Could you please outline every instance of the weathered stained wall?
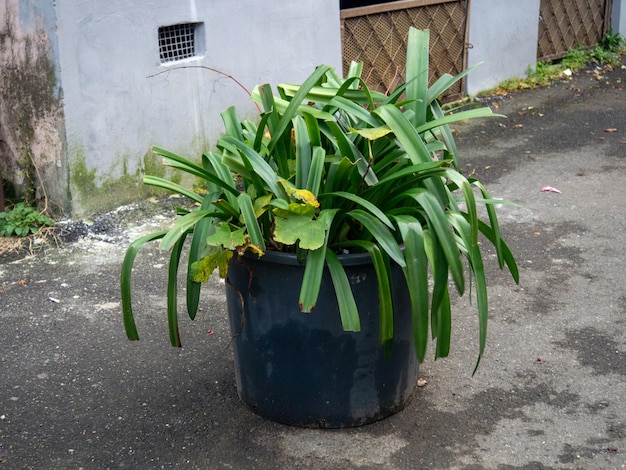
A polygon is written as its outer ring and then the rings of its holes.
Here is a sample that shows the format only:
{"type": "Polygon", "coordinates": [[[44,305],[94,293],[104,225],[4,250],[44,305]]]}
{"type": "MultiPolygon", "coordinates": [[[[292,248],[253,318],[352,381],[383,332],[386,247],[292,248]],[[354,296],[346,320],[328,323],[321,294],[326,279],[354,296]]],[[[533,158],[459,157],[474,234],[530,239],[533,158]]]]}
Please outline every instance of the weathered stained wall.
{"type": "Polygon", "coordinates": [[[302,0],[297,2],[240,0],[225,0],[172,2],[168,0],[110,0],[106,2],[57,2],[59,48],[62,71],[68,153],[73,209],[75,213],[103,210],[137,194],[144,166],[151,164],[145,153],[153,143],[187,155],[195,155],[214,144],[223,130],[219,113],[235,103],[243,116],[253,109],[248,95],[231,80],[212,72],[197,68],[177,69],[178,66],[209,66],[231,74],[249,88],[259,83],[297,82],[307,77],[321,62],[340,68],[341,58],[338,2],[334,0],[302,0]],[[196,57],[165,65],[160,64],[158,45],[158,27],[184,22],[202,22],[204,50],[196,57]]]}
{"type": "Polygon", "coordinates": [[[471,47],[468,51],[468,66],[483,62],[484,63],[467,77],[466,90],[469,95],[492,88],[504,80],[517,76],[524,77],[529,69],[534,69],[536,63],[538,35],[538,28],[540,0],[472,0],[470,4],[469,41],[471,47]]]}
{"type": "Polygon", "coordinates": [[[67,170],[64,157],[64,129],[55,38],[56,19],[52,2],[42,2],[23,0],[6,0],[0,4],[0,104],[0,170],[4,178],[14,185],[18,194],[29,202],[47,203],[49,209],[59,212],[67,207],[67,170]]]}
{"type": "Polygon", "coordinates": [[[618,33],[622,35],[622,36],[626,36],[626,0],[613,0],[612,7],[612,11],[611,26],[614,33],[618,33]]]}

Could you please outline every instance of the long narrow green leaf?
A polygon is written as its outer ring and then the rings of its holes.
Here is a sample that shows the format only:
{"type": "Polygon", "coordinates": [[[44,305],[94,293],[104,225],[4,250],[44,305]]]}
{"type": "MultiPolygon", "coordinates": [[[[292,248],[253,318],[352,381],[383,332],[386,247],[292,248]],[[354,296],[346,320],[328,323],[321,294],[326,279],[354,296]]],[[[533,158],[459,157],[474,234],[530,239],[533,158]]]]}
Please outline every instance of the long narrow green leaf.
{"type": "Polygon", "coordinates": [[[463,175],[454,170],[446,170],[445,175],[459,187],[460,187],[463,193],[471,231],[470,246],[478,246],[478,220],[477,209],[475,200],[470,183],[463,175]]]}
{"type": "Polygon", "coordinates": [[[132,243],[127,250],[123,261],[120,278],[122,311],[123,315],[123,321],[127,336],[131,340],[138,340],[139,338],[135,323],[132,309],[131,288],[131,277],[133,265],[139,249],[148,242],[163,238],[167,233],[167,231],[159,231],[139,238],[132,243]]]}
{"type": "Polygon", "coordinates": [[[391,232],[379,219],[360,209],[354,209],[347,214],[363,225],[372,236],[376,239],[378,243],[393,260],[402,267],[406,266],[405,260],[399,245],[394,238],[391,232]]]}
{"type": "Polygon", "coordinates": [[[391,104],[387,104],[379,107],[374,113],[380,117],[389,127],[402,147],[407,153],[413,164],[417,164],[432,161],[432,157],[426,145],[412,124],[400,110],[395,106],[391,104]]]}
{"type": "Polygon", "coordinates": [[[446,125],[457,122],[484,117],[503,117],[505,116],[493,113],[489,107],[483,107],[459,112],[454,114],[446,115],[441,118],[431,120],[415,128],[415,132],[421,133],[446,125]]]}
{"type": "Polygon", "coordinates": [[[454,76],[447,74],[443,74],[429,87],[426,99],[427,104],[431,103],[453,85],[473,71],[473,70],[482,65],[482,61],[469,67],[460,73],[454,76]]]}
{"type": "Polygon", "coordinates": [[[289,125],[291,121],[298,111],[300,106],[310,91],[320,80],[330,68],[329,66],[318,66],[315,70],[304,82],[298,89],[281,117],[274,135],[272,135],[272,140],[267,150],[271,151],[275,143],[282,135],[289,125]]]}
{"type": "Polygon", "coordinates": [[[311,166],[306,184],[306,189],[310,191],[314,196],[318,196],[323,176],[325,160],[325,150],[321,147],[314,147],[312,157],[311,166]]]}
{"type": "Polygon", "coordinates": [[[323,199],[327,197],[337,196],[348,200],[353,202],[357,204],[368,211],[377,218],[388,227],[391,229],[395,229],[392,223],[386,215],[376,205],[365,199],[355,194],[342,191],[335,191],[337,192],[327,193],[320,195],[320,199],[324,200],[323,199]]]}
{"type": "Polygon", "coordinates": [[[302,312],[310,312],[314,309],[318,299],[326,256],[326,250],[328,243],[331,223],[337,212],[337,209],[325,209],[320,212],[318,220],[325,224],[326,228],[326,234],[324,244],[320,248],[308,252],[304,271],[302,284],[299,296],[299,307],[302,312]]]}
{"type": "Polygon", "coordinates": [[[464,279],[462,265],[458,249],[457,249],[455,240],[443,210],[433,195],[427,191],[417,194],[416,199],[428,215],[429,222],[437,237],[440,241],[440,245],[445,255],[446,260],[448,264],[450,273],[461,296],[464,291],[464,279]]]}
{"type": "MultiPolygon", "coordinates": [[[[519,271],[513,254],[504,240],[500,240],[501,248],[502,263],[506,265],[516,284],[519,284],[519,271]]],[[[496,236],[492,228],[482,221],[478,221],[478,226],[480,231],[491,243],[495,245],[496,236]]]]}
{"type": "Polygon", "coordinates": [[[418,126],[426,121],[427,96],[429,73],[429,30],[421,30],[411,27],[408,35],[405,78],[406,84],[406,94],[407,100],[412,101],[407,106],[414,111],[414,116],[412,122],[414,126],[418,126]]]}
{"type": "Polygon", "coordinates": [[[349,243],[367,250],[372,261],[376,274],[378,287],[379,307],[379,319],[380,323],[379,330],[379,344],[383,345],[394,339],[394,311],[392,297],[391,276],[388,264],[383,253],[376,243],[364,241],[351,241],[349,243]]]}
{"type": "MultiPolygon", "coordinates": [[[[504,259],[502,245],[502,240],[500,235],[499,226],[496,210],[494,204],[485,204],[489,220],[493,234],[493,238],[492,242],[496,249],[496,251],[500,268],[502,269],[504,264],[504,259]]],[[[491,199],[487,190],[481,182],[475,180],[472,184],[479,188],[484,199],[491,199]]]]}
{"type": "Polygon", "coordinates": [[[437,313],[438,320],[437,325],[435,356],[437,358],[447,357],[449,355],[451,334],[451,307],[447,283],[444,288],[444,293],[441,304],[439,306],[437,313]]]}
{"type": "Polygon", "coordinates": [[[334,142],[337,146],[340,155],[348,158],[356,163],[359,172],[363,178],[366,184],[371,186],[377,182],[376,176],[369,165],[368,160],[348,137],[344,133],[335,121],[327,121],[326,124],[331,133],[331,136],[334,136],[334,142]]]}
{"type": "MultiPolygon", "coordinates": [[[[454,137],[450,128],[448,125],[444,125],[439,128],[441,132],[441,138],[445,144],[445,147],[447,151],[449,156],[451,156],[454,162],[454,166],[459,172],[460,166],[458,151],[454,137]]],[[[433,101],[431,104],[431,110],[433,115],[436,119],[440,119],[444,117],[444,114],[438,101],[433,101]]]]}
{"type": "Polygon", "coordinates": [[[163,157],[166,165],[180,170],[191,175],[214,182],[219,186],[230,191],[229,185],[201,166],[194,163],[187,159],[165,149],[155,146],[152,147],[152,152],[163,157]]]}
{"type": "Polygon", "coordinates": [[[254,171],[263,181],[267,185],[271,192],[281,198],[286,199],[287,197],[282,186],[279,183],[279,177],[271,166],[255,151],[244,142],[235,139],[229,136],[225,136],[220,139],[220,143],[231,145],[238,150],[240,156],[249,162],[254,171]]]}
{"type": "Polygon", "coordinates": [[[361,331],[360,320],[358,310],[350,285],[348,278],[341,263],[333,251],[327,248],[325,260],[330,273],[334,288],[339,308],[342,325],[343,330],[357,332],[361,331]]]}
{"type": "Polygon", "coordinates": [[[217,215],[215,212],[208,210],[202,210],[198,209],[178,218],[173,228],[168,231],[166,236],[162,240],[159,247],[163,250],[168,250],[188,231],[201,219],[207,217],[217,215]]]}
{"type": "Polygon", "coordinates": [[[186,188],[178,184],[172,182],[163,178],[153,176],[149,175],[145,175],[143,180],[144,184],[165,189],[171,192],[177,193],[184,196],[189,198],[197,202],[202,203],[203,197],[193,191],[186,188]]]}
{"type": "MultiPolygon", "coordinates": [[[[194,227],[193,234],[189,250],[189,255],[186,280],[186,302],[188,315],[192,320],[195,319],[198,309],[202,283],[193,280],[190,274],[192,264],[203,258],[206,254],[203,249],[207,236],[214,231],[214,219],[207,217],[198,221],[194,227]]],[[[203,210],[209,210],[215,199],[216,193],[206,195],[200,209],[203,210]]]]}
{"type": "Polygon", "coordinates": [[[348,113],[353,119],[362,121],[372,127],[377,127],[381,125],[381,122],[377,119],[367,110],[353,101],[348,99],[343,96],[335,96],[330,102],[330,104],[348,113]]]}
{"type": "Polygon", "coordinates": [[[251,241],[255,245],[264,251],[266,248],[264,239],[259,225],[251,198],[246,192],[239,195],[239,204],[246,228],[251,241]]]}
{"type": "MultiPolygon", "coordinates": [[[[369,97],[365,91],[350,88],[343,93],[344,97],[349,100],[361,105],[369,105],[372,101],[376,103],[384,101],[387,97],[382,93],[374,91],[370,91],[369,97]]],[[[302,101],[306,100],[318,103],[327,104],[333,100],[337,94],[338,88],[317,86],[311,88],[306,94],[302,95],[303,99],[302,101]]],[[[302,86],[298,85],[281,84],[277,86],[284,92],[286,96],[291,96],[295,97],[296,93],[302,90],[302,86]]]]}
{"type": "Polygon", "coordinates": [[[171,252],[168,270],[167,303],[168,322],[170,342],[173,347],[181,347],[180,336],[178,326],[177,290],[178,267],[183,246],[187,234],[183,234],[174,245],[171,252]]]}
{"type": "Polygon", "coordinates": [[[226,134],[236,139],[243,140],[242,128],[241,123],[237,115],[235,107],[231,106],[221,113],[220,114],[225,128],[226,134]]]}
{"type": "Polygon", "coordinates": [[[404,272],[411,300],[412,320],[412,329],[417,356],[420,363],[424,360],[428,343],[429,317],[428,263],[424,245],[424,240],[422,227],[418,220],[409,216],[399,216],[394,218],[397,224],[403,240],[406,265],[404,272]]]}
{"type": "Polygon", "coordinates": [[[479,352],[476,365],[474,371],[475,372],[485,349],[487,334],[488,310],[488,301],[486,280],[481,251],[478,244],[469,246],[472,228],[466,219],[461,215],[457,213],[455,214],[450,214],[451,223],[455,226],[466,246],[469,265],[475,280],[476,286],[476,293],[477,307],[479,322],[479,352]]]}
{"type": "Polygon", "coordinates": [[[295,184],[297,188],[303,188],[308,180],[310,165],[311,167],[312,151],[311,144],[307,129],[306,122],[302,116],[297,115],[292,119],[295,138],[295,147],[296,169],[295,173],[296,179],[295,184]]]}

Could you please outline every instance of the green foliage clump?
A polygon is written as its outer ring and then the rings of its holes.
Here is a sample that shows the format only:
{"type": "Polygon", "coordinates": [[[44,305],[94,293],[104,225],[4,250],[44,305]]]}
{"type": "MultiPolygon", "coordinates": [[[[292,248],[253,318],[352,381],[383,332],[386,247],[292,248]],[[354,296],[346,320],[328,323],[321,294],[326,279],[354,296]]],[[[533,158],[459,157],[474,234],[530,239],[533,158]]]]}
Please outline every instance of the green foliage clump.
{"type": "Polygon", "coordinates": [[[12,210],[5,212],[0,212],[0,237],[9,237],[14,235],[20,237],[24,237],[38,232],[42,226],[51,226],[55,223],[51,219],[37,211],[34,208],[27,206],[22,202],[15,205],[12,210]]]}

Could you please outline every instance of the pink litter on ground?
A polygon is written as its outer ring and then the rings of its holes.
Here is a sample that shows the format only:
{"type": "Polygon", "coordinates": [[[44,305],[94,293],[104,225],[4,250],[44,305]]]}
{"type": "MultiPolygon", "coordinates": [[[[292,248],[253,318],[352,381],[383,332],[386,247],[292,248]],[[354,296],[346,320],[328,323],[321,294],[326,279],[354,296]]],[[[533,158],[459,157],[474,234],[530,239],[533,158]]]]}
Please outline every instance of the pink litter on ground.
{"type": "Polygon", "coordinates": [[[556,188],[549,186],[545,186],[541,188],[542,193],[543,192],[552,192],[560,194],[562,194],[562,192],[556,188]]]}

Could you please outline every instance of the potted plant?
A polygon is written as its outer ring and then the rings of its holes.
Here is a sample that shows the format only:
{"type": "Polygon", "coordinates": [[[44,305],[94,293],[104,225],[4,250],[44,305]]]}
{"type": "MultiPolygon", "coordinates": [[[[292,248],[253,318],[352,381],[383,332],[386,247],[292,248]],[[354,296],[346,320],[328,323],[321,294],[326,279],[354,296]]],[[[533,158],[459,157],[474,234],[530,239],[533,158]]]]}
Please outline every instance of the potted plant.
{"type": "Polygon", "coordinates": [[[198,164],[156,146],[152,149],[170,167],[201,179],[207,188],[199,193],[165,179],[146,175],[144,183],[176,192],[197,202],[196,210],[182,211],[171,229],[142,237],[129,246],[121,273],[123,319],[129,339],[139,339],[131,307],[130,275],[137,251],[147,242],[159,239],[161,248],[171,250],[167,296],[171,345],[180,346],[176,289],[181,253],[187,249],[187,310],[193,320],[198,309],[201,284],[216,268],[226,280],[226,292],[234,349],[238,393],[245,403],[262,415],[278,421],[305,426],[338,427],[358,425],[379,419],[404,407],[416,384],[418,362],[424,360],[430,332],[435,344],[435,358],[449,355],[451,323],[450,280],[462,296],[466,289],[466,270],[474,285],[479,322],[478,366],[486,342],[488,301],[479,234],[494,246],[500,268],[507,267],[517,283],[518,273],[514,257],[500,235],[494,200],[480,182],[462,175],[450,123],[493,114],[488,108],[443,110],[437,97],[468,72],[456,76],[444,75],[428,87],[428,31],[409,30],[405,83],[387,96],[369,89],[360,77],[361,66],[353,63],[344,80],[329,66],[319,66],[302,85],[279,85],[276,96],[268,84],[255,88],[251,95],[261,111],[257,121],[239,119],[233,107],[220,114],[226,127],[215,152],[206,152],[198,164]]]}

